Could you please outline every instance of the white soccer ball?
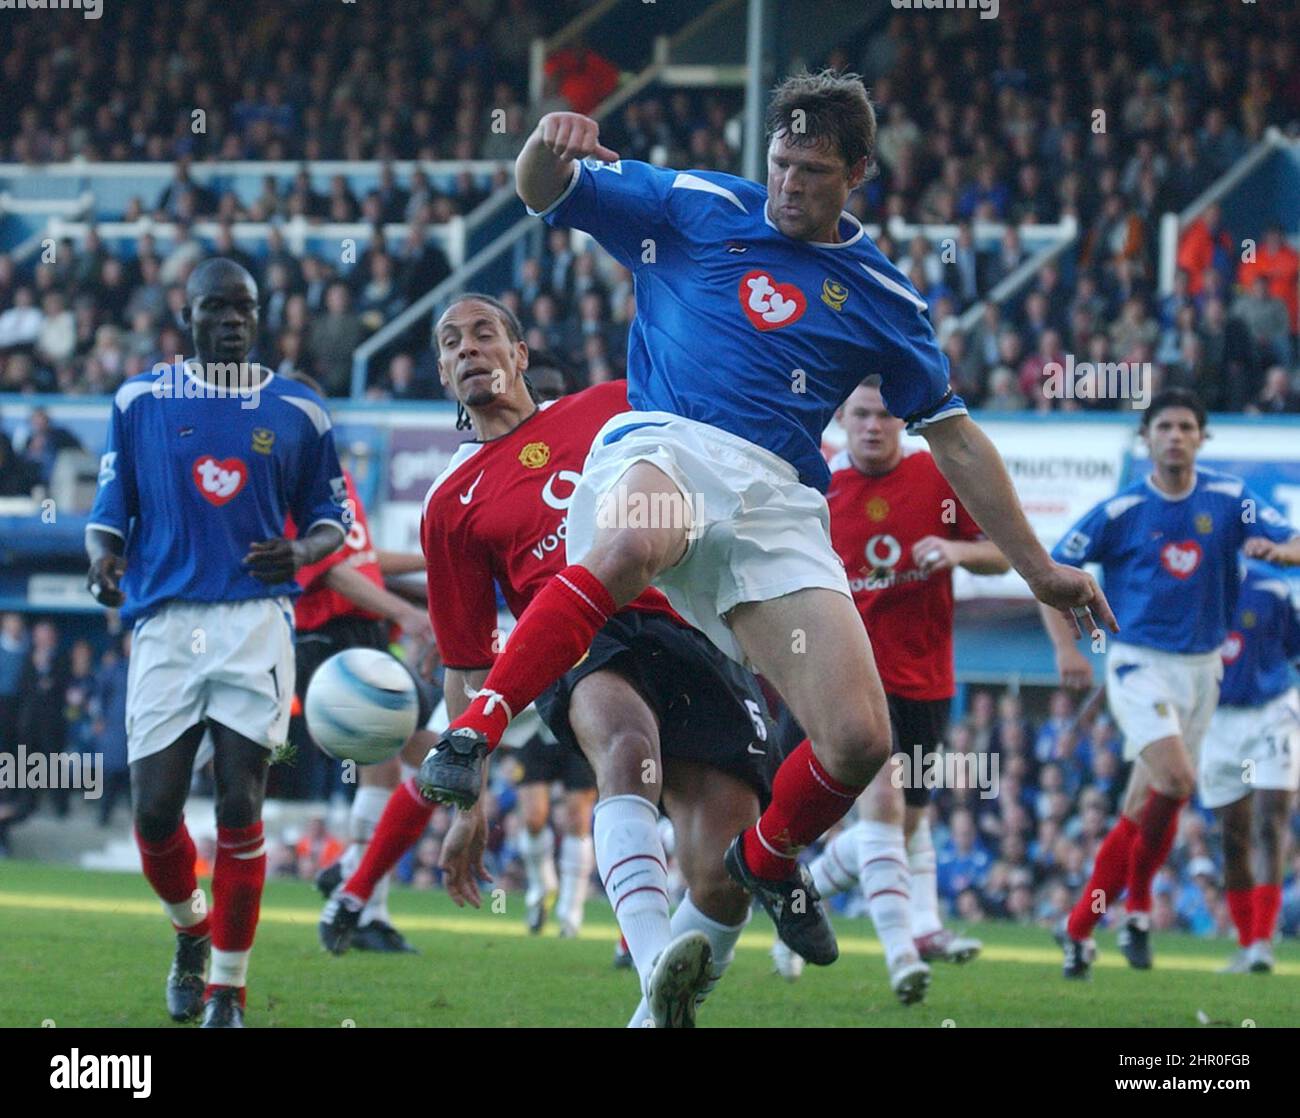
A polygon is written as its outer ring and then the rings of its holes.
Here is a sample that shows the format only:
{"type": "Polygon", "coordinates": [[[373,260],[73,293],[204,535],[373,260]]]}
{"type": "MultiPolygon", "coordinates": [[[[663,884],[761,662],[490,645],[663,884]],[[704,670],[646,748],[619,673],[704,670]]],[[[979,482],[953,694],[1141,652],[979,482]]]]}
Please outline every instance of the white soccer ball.
{"type": "Polygon", "coordinates": [[[364,647],[339,652],[320,665],[310,680],[303,707],[309,734],[317,746],[333,758],[371,765],[392,758],[417,727],[418,699],[415,684],[406,668],[388,653],[364,647]]]}

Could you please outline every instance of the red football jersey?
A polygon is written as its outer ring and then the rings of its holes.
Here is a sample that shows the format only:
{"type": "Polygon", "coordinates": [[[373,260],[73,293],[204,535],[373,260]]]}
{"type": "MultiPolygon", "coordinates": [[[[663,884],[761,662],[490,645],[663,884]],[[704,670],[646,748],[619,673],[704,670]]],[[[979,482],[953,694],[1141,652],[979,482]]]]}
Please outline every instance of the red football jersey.
{"type": "Polygon", "coordinates": [[[888,474],[872,477],[859,472],[844,451],[831,460],[832,477],[827,494],[833,546],[846,568],[854,601],[868,630],[886,692],[903,698],[923,700],[950,698],[955,692],[952,637],[954,602],[950,570],[926,576],[912,560],[912,546],[926,535],[965,541],[984,539],[984,535],[957,497],[927,451],[908,452],[897,467],[888,474]]]}
{"type": "MultiPolygon", "coordinates": [[[[537,592],[566,565],[565,540],[568,506],[596,432],[614,415],[628,410],[625,381],[612,381],[545,404],[511,432],[487,442],[465,442],[426,495],[420,533],[427,566],[430,617],[444,665],[464,670],[490,667],[500,649],[494,582],[499,585],[508,608],[517,619],[537,592]]],[[[628,607],[675,615],[663,594],[651,587],[628,607]]]]}
{"type": "MultiPolygon", "coordinates": [[[[326,584],[322,577],[332,568],[346,563],[380,588],[384,588],[384,580],[373,545],[364,508],[359,498],[350,472],[344,470],[348,498],[352,502],[353,522],[345,538],[344,545],[316,563],[299,569],[295,578],[304,591],[295,601],[295,626],[298,631],[314,631],[335,618],[349,616],[376,620],[380,616],[364,609],[326,584]]],[[[286,525],[286,539],[296,537],[296,528],[290,519],[286,525]]]]}

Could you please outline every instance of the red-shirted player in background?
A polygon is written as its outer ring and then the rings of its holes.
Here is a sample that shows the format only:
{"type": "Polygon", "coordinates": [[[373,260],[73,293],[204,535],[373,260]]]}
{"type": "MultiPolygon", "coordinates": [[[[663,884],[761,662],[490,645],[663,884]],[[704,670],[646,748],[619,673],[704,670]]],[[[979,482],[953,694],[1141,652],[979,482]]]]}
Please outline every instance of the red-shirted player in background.
{"type": "MultiPolygon", "coordinates": [[[[828,497],[833,548],[844,563],[854,600],[874,646],[895,734],[895,759],[880,770],[860,801],[861,821],[840,831],[811,868],[817,889],[824,898],[860,883],[884,950],[893,990],[905,1005],[922,999],[931,974],[925,960],[967,961],[980,951],[980,942],[943,929],[938,909],[936,863],[927,815],[930,793],[910,765],[915,748],[925,756],[942,748],[954,691],[952,570],[959,565],[975,574],[996,575],[1009,570],[1008,561],[969,515],[927,451],[905,452],[900,439],[905,423],[889,415],[874,378],[867,378],[836,414],[847,435],[847,448],[832,459],[828,497]],[[899,765],[899,751],[909,759],[906,767],[899,765]]],[[[800,961],[778,942],[773,951],[778,970],[789,979],[797,976],[800,961]]]]}
{"type": "MultiPolygon", "coordinates": [[[[720,979],[749,915],[750,897],[725,871],[722,855],[736,833],[756,820],[781,757],[769,737],[766,705],[756,680],[673,613],[660,591],[650,588],[600,628],[587,654],[535,701],[539,713],[559,742],[581,749],[596,772],[599,797],[592,824],[597,868],[640,977],[644,998],[631,1023],[675,1027],[693,1026],[697,1002],[720,979]],[[676,831],[676,853],[690,890],[670,916],[665,850],[657,827],[661,797],[676,831]]],[[[539,407],[523,375],[530,357],[516,316],[490,296],[461,295],[442,313],[435,332],[442,382],[468,413],[477,439],[463,444],[426,498],[422,527],[432,621],[446,670],[445,697],[452,720],[468,706],[500,650],[494,583],[516,617],[564,566],[567,507],[595,434],[611,417],[628,409],[625,382],[605,383],[539,407]]],[[[330,950],[345,951],[376,875],[387,872],[422,833],[435,807],[409,779],[392,795],[361,865],[322,914],[320,936],[330,950]]],[[[478,905],[487,823],[481,795],[472,807],[460,811],[441,848],[448,892],[457,903],[478,905]]]]}
{"type": "MultiPolygon", "coordinates": [[[[424,570],[422,555],[375,551],[364,508],[350,472],[344,470],[348,501],[354,517],[343,546],[316,564],[300,568],[295,577],[304,590],[295,603],[296,698],[289,739],[297,744],[310,741],[301,711],[308,684],[317,667],[343,649],[361,647],[387,651],[400,630],[414,639],[417,690],[420,700],[417,729],[405,747],[416,765],[437,738],[422,731],[432,712],[431,691],[424,681],[432,670],[433,632],[427,612],[385,589],[385,577],[424,570]]],[[[359,767],[358,787],[349,811],[349,843],[342,858],[321,870],[316,883],[326,897],[356,869],[392,790],[401,780],[403,760],[400,755],[385,762],[359,767]]],[[[402,952],[414,950],[392,925],[387,906],[389,875],[382,877],[363,911],[354,945],[363,951],[402,952]]],[[[319,386],[303,374],[292,376],[320,394],[319,386]]],[[[286,538],[293,538],[297,531],[291,523],[286,526],[286,538]]]]}

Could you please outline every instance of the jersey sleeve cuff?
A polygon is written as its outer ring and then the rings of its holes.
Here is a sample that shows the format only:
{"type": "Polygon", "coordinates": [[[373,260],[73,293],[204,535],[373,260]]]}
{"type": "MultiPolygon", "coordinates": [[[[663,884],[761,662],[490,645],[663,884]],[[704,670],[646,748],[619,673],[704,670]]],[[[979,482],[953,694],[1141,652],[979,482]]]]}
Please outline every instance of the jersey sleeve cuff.
{"type": "Polygon", "coordinates": [[[571,178],[569,183],[561,193],[552,203],[542,210],[536,210],[526,206],[527,213],[531,216],[545,219],[556,211],[570,196],[576,188],[582,174],[582,160],[574,160],[571,178]]]}
{"type": "Polygon", "coordinates": [[[319,518],[311,523],[307,529],[301,533],[300,538],[304,538],[314,530],[314,528],[322,524],[327,524],[337,528],[342,537],[346,538],[347,534],[347,529],[341,520],[333,518],[319,518]]]}
{"type": "Polygon", "coordinates": [[[963,399],[950,390],[944,398],[933,408],[926,412],[907,417],[907,425],[906,429],[909,434],[918,434],[923,429],[936,423],[959,416],[969,414],[968,409],[963,399]]]}
{"type": "Polygon", "coordinates": [[[126,538],[125,533],[117,528],[107,524],[98,522],[91,522],[86,525],[84,530],[87,534],[93,530],[98,530],[107,532],[125,541],[126,538]]]}

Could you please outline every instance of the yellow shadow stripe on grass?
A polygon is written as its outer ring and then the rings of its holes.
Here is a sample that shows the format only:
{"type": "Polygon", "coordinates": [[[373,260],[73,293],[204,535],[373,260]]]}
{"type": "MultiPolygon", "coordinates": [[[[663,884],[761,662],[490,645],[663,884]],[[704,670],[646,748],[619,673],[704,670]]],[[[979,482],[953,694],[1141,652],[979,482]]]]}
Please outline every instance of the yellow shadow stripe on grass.
{"type": "MultiPolygon", "coordinates": [[[[0,909],[5,908],[123,916],[162,920],[166,918],[158,904],[144,900],[130,900],[0,891],[0,909]]],[[[468,910],[460,916],[433,916],[401,912],[399,921],[404,931],[426,931],[460,935],[530,937],[526,928],[516,915],[492,915],[468,910]]],[[[1007,963],[1060,965],[1061,955],[1054,947],[1031,948],[986,944],[980,956],[982,960],[1007,963]]],[[[1226,963],[1227,949],[1222,956],[1165,955],[1158,959],[1159,970],[1215,973],[1226,963]]],[[[315,910],[268,906],[261,909],[260,922],[310,928],[318,922],[315,910]]],[[[882,956],[879,941],[837,933],[841,956],[882,956]]],[[[772,935],[752,930],[741,936],[738,948],[766,952],[771,949],[772,935]]],[[[594,942],[616,942],[618,931],[607,924],[586,927],[582,938],[594,942]]],[[[1104,969],[1124,969],[1127,965],[1116,949],[1103,950],[1095,965],[1104,969]]],[[[1274,976],[1300,979],[1300,962],[1278,962],[1274,976]]]]}

